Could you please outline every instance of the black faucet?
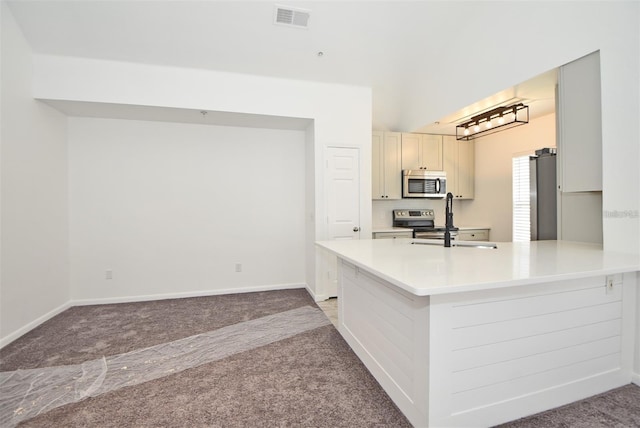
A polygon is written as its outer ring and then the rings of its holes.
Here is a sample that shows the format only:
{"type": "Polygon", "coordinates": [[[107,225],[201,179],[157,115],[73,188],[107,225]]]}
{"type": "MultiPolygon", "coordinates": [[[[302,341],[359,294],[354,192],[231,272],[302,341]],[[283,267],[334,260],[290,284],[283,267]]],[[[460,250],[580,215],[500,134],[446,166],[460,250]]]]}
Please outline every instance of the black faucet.
{"type": "Polygon", "coordinates": [[[454,228],[453,219],[453,195],[449,192],[446,196],[445,221],[444,247],[451,247],[451,240],[450,229],[454,228]]]}

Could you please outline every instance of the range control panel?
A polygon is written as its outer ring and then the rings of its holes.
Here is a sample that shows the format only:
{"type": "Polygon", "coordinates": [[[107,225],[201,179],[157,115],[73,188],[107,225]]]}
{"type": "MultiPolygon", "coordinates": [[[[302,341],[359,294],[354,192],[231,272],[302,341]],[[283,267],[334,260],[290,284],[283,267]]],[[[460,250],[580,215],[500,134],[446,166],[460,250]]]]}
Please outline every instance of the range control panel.
{"type": "Polygon", "coordinates": [[[393,215],[394,219],[426,219],[424,220],[434,219],[434,210],[426,209],[428,210],[393,210],[393,215]]]}

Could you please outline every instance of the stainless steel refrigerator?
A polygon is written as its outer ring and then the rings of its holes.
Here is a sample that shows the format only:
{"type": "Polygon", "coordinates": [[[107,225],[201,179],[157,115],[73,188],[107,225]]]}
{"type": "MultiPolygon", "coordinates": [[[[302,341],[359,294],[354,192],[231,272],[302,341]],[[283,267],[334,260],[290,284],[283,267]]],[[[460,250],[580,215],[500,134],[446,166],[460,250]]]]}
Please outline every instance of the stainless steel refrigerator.
{"type": "Polygon", "coordinates": [[[557,240],[557,195],[556,164],[556,155],[555,148],[536,150],[536,156],[530,156],[530,206],[531,240],[557,240]]]}

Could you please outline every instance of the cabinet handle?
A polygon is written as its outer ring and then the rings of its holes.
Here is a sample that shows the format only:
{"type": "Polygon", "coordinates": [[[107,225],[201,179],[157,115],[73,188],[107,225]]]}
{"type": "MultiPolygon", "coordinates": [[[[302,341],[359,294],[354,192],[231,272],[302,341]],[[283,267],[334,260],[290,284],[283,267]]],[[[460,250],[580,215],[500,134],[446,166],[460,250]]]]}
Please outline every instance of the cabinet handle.
{"type": "Polygon", "coordinates": [[[353,228],[353,232],[358,232],[360,230],[359,227],[357,227],[357,226],[353,228]]]}

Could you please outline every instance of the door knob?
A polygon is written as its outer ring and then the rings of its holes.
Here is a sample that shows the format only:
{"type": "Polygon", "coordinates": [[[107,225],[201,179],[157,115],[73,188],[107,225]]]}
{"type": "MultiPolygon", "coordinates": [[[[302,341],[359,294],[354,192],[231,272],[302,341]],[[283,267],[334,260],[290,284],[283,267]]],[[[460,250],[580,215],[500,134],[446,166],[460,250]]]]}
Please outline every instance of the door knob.
{"type": "Polygon", "coordinates": [[[353,232],[358,232],[360,230],[359,227],[357,227],[357,226],[353,228],[353,232]]]}

